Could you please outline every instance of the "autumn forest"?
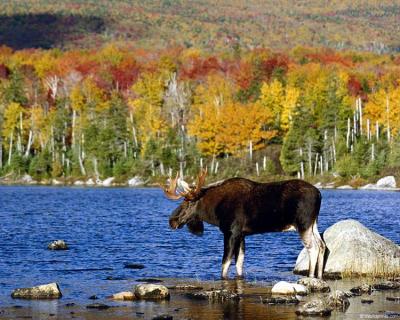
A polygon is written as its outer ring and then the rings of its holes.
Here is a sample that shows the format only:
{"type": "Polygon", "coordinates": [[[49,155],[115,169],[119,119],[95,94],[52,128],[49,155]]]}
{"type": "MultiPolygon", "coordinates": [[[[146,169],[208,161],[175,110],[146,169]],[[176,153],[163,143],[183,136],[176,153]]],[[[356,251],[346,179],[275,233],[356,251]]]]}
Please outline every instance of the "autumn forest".
{"type": "Polygon", "coordinates": [[[0,48],[0,175],[17,178],[27,173],[37,180],[63,179],[67,180],[114,177],[122,182],[137,174],[153,182],[160,181],[177,170],[186,176],[194,176],[201,167],[208,167],[211,178],[217,179],[238,175],[268,180],[284,176],[294,176],[310,180],[334,178],[357,185],[383,174],[400,175],[400,55],[395,52],[388,53],[315,47],[302,45],[282,49],[276,48],[243,46],[238,43],[212,50],[208,47],[179,44],[151,48],[121,39],[85,48],[77,46],[55,48],[25,48],[8,43],[0,48]]]}

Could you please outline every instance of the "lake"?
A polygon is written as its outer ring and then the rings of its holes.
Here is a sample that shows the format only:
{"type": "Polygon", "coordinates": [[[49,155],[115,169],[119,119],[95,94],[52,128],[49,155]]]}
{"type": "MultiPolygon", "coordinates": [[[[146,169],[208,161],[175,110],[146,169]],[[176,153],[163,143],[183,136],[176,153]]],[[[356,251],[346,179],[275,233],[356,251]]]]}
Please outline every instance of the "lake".
{"type": "MultiPolygon", "coordinates": [[[[0,186],[0,306],[16,304],[9,296],[13,289],[52,282],[58,282],[64,295],[63,301],[86,301],[90,295],[99,294],[104,297],[113,293],[127,289],[135,279],[147,277],[184,278],[207,280],[219,279],[223,245],[222,235],[217,228],[207,225],[203,237],[196,237],[184,229],[174,231],[169,229],[168,217],[177,204],[164,198],[160,189],[46,187],[38,186],[0,186]],[[64,239],[71,248],[67,251],[47,251],[48,242],[56,239],[64,239]],[[139,263],[146,266],[141,270],[124,269],[124,263],[139,263]],[[106,280],[110,277],[115,280],[106,280]]],[[[400,194],[395,192],[337,190],[324,190],[318,229],[322,231],[337,221],[350,218],[357,219],[371,229],[399,244],[400,240],[400,194]]],[[[277,280],[292,280],[298,278],[291,273],[298,254],[302,248],[298,233],[273,233],[253,236],[246,238],[245,276],[247,281],[271,282],[277,280]]],[[[17,301],[21,304],[30,302],[17,301]]]]}

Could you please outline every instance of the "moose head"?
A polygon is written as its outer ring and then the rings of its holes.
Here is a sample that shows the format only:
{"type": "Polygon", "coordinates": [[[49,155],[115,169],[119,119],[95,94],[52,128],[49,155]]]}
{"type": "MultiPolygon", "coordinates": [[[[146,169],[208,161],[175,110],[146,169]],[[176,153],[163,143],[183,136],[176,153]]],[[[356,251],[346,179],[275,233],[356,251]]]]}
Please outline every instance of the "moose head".
{"type": "Polygon", "coordinates": [[[202,235],[204,230],[203,221],[199,218],[201,199],[204,194],[202,187],[204,186],[207,173],[207,169],[200,171],[197,182],[195,185],[190,186],[183,180],[179,178],[177,173],[175,178],[171,179],[168,187],[163,188],[165,196],[169,199],[174,200],[179,200],[183,198],[182,203],[174,210],[169,219],[170,228],[175,229],[181,228],[186,224],[191,232],[196,235],[202,235]]]}

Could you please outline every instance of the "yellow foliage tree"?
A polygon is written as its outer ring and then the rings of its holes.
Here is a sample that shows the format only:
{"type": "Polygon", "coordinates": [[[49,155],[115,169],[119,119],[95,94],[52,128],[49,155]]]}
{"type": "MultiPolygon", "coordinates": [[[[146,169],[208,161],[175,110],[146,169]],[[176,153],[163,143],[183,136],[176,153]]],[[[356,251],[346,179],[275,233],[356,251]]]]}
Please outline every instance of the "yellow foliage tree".
{"type": "MultiPolygon", "coordinates": [[[[164,90],[165,90],[165,80],[160,74],[145,74],[132,86],[132,91],[136,97],[130,100],[129,104],[135,121],[138,125],[138,138],[144,147],[148,141],[153,138],[161,138],[167,130],[167,123],[164,118],[162,110],[164,90]]],[[[143,152],[145,152],[143,147],[143,152]]]]}
{"type": "Polygon", "coordinates": [[[375,127],[374,125],[377,121],[380,126],[390,130],[391,136],[398,135],[400,128],[400,110],[399,106],[400,96],[400,88],[390,87],[388,90],[382,89],[374,93],[369,96],[369,100],[364,109],[365,118],[371,120],[371,128],[372,132],[375,132],[375,127]]]}

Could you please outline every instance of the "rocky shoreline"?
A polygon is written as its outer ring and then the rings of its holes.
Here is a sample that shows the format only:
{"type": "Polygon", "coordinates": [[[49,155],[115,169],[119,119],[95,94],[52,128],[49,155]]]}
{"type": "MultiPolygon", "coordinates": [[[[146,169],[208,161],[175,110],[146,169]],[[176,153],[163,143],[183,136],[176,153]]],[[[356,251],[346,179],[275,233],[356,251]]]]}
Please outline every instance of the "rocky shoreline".
{"type": "MultiPolygon", "coordinates": [[[[27,185],[60,186],[92,187],[159,187],[158,183],[150,181],[150,179],[145,179],[139,176],[135,176],[125,181],[118,181],[113,177],[109,177],[103,180],[98,178],[78,179],[71,178],[65,179],[44,179],[39,181],[35,180],[29,175],[26,174],[20,178],[12,179],[9,177],[0,177],[0,185],[27,185]]],[[[333,181],[325,183],[318,182],[313,185],[319,189],[355,190],[391,191],[400,191],[400,189],[396,183],[395,177],[391,176],[380,178],[376,183],[369,183],[358,187],[348,184],[339,184],[333,181]]]]}
{"type": "MultiPolygon", "coordinates": [[[[304,286],[306,294],[287,293],[277,292],[270,283],[256,282],[247,282],[243,280],[213,281],[201,281],[189,279],[159,279],[159,284],[140,283],[131,285],[126,292],[111,296],[98,294],[93,302],[90,296],[86,304],[80,304],[72,302],[63,302],[64,296],[55,296],[55,300],[36,300],[32,303],[19,304],[20,299],[15,299],[15,305],[5,306],[0,306],[0,319],[36,318],[57,319],[132,319],[289,319],[297,319],[299,315],[307,315],[330,316],[335,319],[355,319],[367,315],[377,318],[400,317],[400,279],[387,280],[362,278],[350,280],[328,281],[306,278],[301,278],[298,282],[298,286],[304,286]],[[52,303],[52,309],[47,308],[52,303]]],[[[56,288],[53,283],[52,289],[56,288]]]]}

